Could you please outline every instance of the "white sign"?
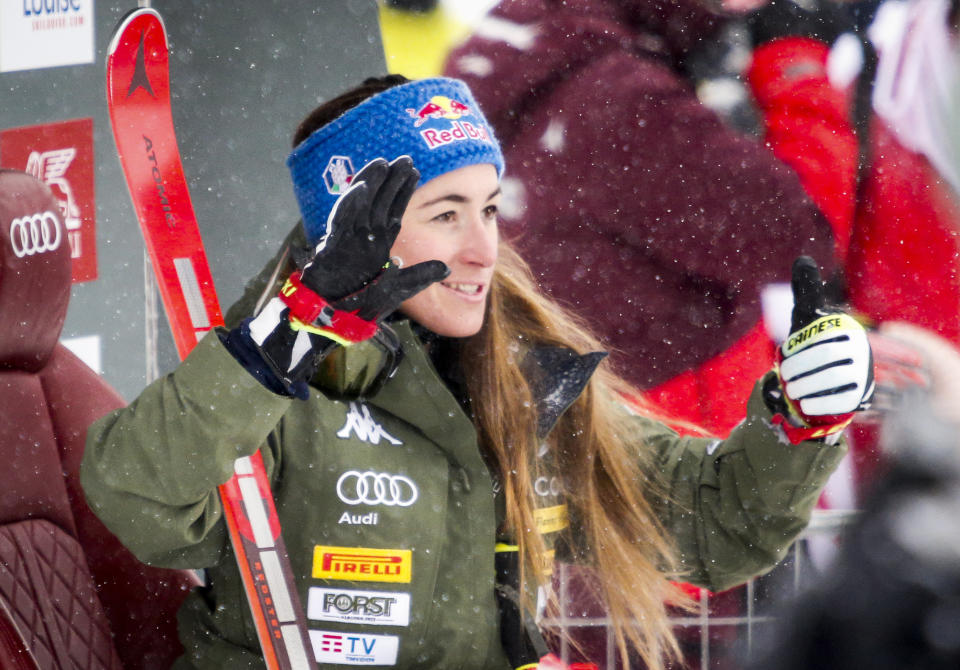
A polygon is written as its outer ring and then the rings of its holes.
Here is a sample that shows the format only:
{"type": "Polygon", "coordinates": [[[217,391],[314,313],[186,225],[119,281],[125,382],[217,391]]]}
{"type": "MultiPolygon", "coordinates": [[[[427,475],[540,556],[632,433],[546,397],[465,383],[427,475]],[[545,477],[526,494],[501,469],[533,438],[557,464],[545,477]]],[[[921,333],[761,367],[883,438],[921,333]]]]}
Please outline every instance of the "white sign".
{"type": "Polygon", "coordinates": [[[8,72],[61,66],[93,63],[95,58],[94,37],[94,0],[0,0],[0,72],[8,72]]]}
{"type": "Polygon", "coordinates": [[[101,345],[101,339],[99,335],[90,335],[70,338],[63,338],[61,342],[64,346],[77,356],[89,367],[98,374],[103,374],[102,364],[101,345]]]}

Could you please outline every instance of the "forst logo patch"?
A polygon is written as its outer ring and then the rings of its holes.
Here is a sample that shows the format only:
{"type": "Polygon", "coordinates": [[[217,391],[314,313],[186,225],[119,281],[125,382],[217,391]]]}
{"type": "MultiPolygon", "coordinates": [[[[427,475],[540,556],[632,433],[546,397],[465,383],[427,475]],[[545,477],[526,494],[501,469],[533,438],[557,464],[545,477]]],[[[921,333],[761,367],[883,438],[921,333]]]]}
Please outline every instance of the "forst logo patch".
{"type": "Polygon", "coordinates": [[[309,591],[307,611],[308,618],[314,620],[353,623],[372,625],[405,626],[409,625],[410,594],[398,592],[370,591],[311,587],[309,591]]]}
{"type": "Polygon", "coordinates": [[[410,583],[412,575],[412,551],[397,549],[377,549],[357,547],[339,547],[316,545],[314,553],[312,576],[318,579],[402,583],[410,583]]]}
{"type": "Polygon", "coordinates": [[[428,148],[432,150],[459,141],[479,141],[492,142],[489,132],[483,122],[467,121],[463,117],[477,117],[468,105],[445,96],[434,96],[418,109],[407,108],[407,112],[414,120],[414,127],[419,128],[430,121],[430,126],[418,131],[428,148]],[[442,123],[431,123],[438,121],[442,123]]]}

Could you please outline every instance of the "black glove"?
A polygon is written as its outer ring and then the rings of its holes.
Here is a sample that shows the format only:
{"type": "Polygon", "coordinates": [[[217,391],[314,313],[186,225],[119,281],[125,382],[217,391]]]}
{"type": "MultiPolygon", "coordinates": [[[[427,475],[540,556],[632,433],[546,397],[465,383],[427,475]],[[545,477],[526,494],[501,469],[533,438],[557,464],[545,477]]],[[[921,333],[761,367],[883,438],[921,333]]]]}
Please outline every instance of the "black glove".
{"type": "Polygon", "coordinates": [[[382,159],[374,159],[356,175],[347,191],[340,196],[328,218],[327,233],[316,246],[313,258],[301,272],[295,272],[280,291],[248,325],[249,333],[261,356],[289,393],[304,395],[303,384],[312,376],[323,357],[337,345],[348,346],[368,339],[376,334],[381,319],[394,311],[406,300],[450,273],[441,261],[427,261],[402,270],[390,261],[390,251],[400,230],[402,216],[419,180],[419,174],[409,157],[404,156],[389,163],[382,159]]]}
{"type": "Polygon", "coordinates": [[[427,261],[402,270],[390,261],[390,251],[400,230],[402,216],[419,180],[419,174],[409,157],[403,156],[388,164],[383,158],[372,161],[357,174],[350,187],[338,200],[328,219],[328,234],[318,242],[313,260],[307,264],[301,275],[302,284],[328,301],[337,309],[356,313],[363,320],[376,321],[397,309],[400,304],[433,283],[449,275],[449,270],[441,261],[427,261]]]}
{"type": "Polygon", "coordinates": [[[799,257],[794,263],[792,271],[794,302],[790,335],[778,350],[777,384],[765,389],[768,403],[776,413],[775,423],[782,424],[787,435],[793,443],[838,432],[850,423],[854,412],[867,408],[874,391],[873,356],[865,329],[852,317],[838,309],[827,306],[824,286],[815,262],[810,257],[799,257]]]}
{"type": "Polygon", "coordinates": [[[781,37],[807,37],[816,39],[830,45],[841,35],[847,32],[854,32],[855,28],[852,18],[840,7],[830,0],[813,0],[803,3],[811,9],[803,8],[793,0],[771,0],[768,4],[746,15],[745,22],[752,44],[756,47],[781,37]]]}

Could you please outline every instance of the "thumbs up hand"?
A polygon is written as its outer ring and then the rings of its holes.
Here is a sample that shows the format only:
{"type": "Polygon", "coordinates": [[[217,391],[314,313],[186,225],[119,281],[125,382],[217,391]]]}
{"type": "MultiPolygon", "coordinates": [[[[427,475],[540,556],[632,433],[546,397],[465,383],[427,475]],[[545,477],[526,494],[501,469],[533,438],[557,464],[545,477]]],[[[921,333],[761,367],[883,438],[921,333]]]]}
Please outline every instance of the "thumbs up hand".
{"type": "Polygon", "coordinates": [[[826,436],[840,431],[850,423],[854,412],[867,407],[874,391],[873,358],[865,330],[856,320],[841,311],[827,307],[819,271],[814,261],[807,257],[799,257],[793,265],[792,278],[794,305],[792,316],[792,331],[777,353],[777,378],[779,388],[768,394],[768,404],[778,409],[773,422],[781,425],[792,443],[826,436]]]}

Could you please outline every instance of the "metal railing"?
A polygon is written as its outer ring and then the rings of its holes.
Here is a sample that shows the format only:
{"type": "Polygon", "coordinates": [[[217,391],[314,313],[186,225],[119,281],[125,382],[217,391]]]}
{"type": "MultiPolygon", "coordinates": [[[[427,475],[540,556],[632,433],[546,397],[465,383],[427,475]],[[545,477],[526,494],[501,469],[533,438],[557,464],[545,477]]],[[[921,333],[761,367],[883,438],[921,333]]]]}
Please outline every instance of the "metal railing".
{"type": "MultiPolygon", "coordinates": [[[[815,510],[810,524],[782,562],[768,574],[724,593],[712,594],[700,589],[696,612],[672,618],[686,661],[685,670],[739,670],[757,643],[774,624],[781,607],[814,579],[823,570],[824,557],[836,543],[842,531],[856,516],[855,510],[815,510]]],[[[595,614],[591,605],[578,608],[580,571],[572,566],[559,565],[555,582],[560,613],[541,622],[545,629],[567,632],[602,670],[621,668],[609,618],[595,614]]],[[[560,640],[560,655],[564,658],[576,658],[565,634],[560,640]]]]}

